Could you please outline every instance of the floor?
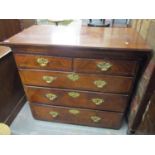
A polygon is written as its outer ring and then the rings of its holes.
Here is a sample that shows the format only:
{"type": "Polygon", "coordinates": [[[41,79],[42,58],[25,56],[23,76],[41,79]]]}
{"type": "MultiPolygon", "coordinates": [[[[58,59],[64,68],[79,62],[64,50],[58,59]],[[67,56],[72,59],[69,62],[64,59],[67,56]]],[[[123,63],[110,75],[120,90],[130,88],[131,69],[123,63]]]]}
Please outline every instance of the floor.
{"type": "Polygon", "coordinates": [[[127,124],[125,123],[124,122],[121,128],[122,129],[117,130],[102,128],[89,127],[85,126],[76,125],[57,123],[48,122],[44,121],[40,121],[36,120],[32,117],[30,109],[28,103],[26,103],[21,110],[13,122],[10,127],[12,132],[12,134],[17,135],[125,135],[127,132],[127,124]]]}

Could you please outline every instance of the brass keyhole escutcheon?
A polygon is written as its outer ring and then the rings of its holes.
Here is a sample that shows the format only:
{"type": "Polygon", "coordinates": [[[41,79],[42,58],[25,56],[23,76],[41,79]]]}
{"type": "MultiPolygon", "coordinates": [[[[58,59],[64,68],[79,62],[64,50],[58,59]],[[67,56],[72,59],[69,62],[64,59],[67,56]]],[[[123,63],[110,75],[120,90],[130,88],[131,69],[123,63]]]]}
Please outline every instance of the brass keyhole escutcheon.
{"type": "Polygon", "coordinates": [[[50,100],[51,101],[55,100],[57,97],[57,95],[51,93],[47,93],[46,95],[45,93],[46,98],[50,100]]]}
{"type": "Polygon", "coordinates": [[[74,82],[78,80],[79,79],[79,75],[75,73],[72,73],[67,75],[68,79],[69,79],[74,82]]]}
{"type": "Polygon", "coordinates": [[[98,69],[99,67],[101,71],[105,71],[109,70],[112,66],[112,64],[108,62],[99,62],[97,65],[98,69]]]}
{"type": "Polygon", "coordinates": [[[93,98],[92,101],[95,105],[100,105],[105,101],[103,99],[97,98],[93,98]]]}
{"type": "Polygon", "coordinates": [[[43,80],[47,83],[51,83],[58,77],[48,76],[43,76],[43,80]]]}
{"type": "Polygon", "coordinates": [[[91,116],[91,120],[96,123],[100,121],[102,119],[100,117],[96,116],[91,116]]]}
{"type": "Polygon", "coordinates": [[[68,95],[73,98],[76,98],[80,96],[81,95],[77,92],[69,92],[68,95]]]}
{"type": "Polygon", "coordinates": [[[60,114],[58,112],[54,111],[50,111],[49,114],[54,118],[55,118],[60,114]]]}
{"type": "Polygon", "coordinates": [[[102,80],[98,80],[94,81],[94,83],[98,88],[102,88],[108,83],[106,81],[102,80]]]}
{"type": "Polygon", "coordinates": [[[80,111],[75,109],[71,109],[70,111],[69,109],[69,113],[74,114],[72,115],[76,115],[80,113],[80,111]]]}
{"type": "Polygon", "coordinates": [[[42,67],[48,66],[46,65],[49,63],[48,59],[42,58],[37,58],[37,63],[42,67]]]}

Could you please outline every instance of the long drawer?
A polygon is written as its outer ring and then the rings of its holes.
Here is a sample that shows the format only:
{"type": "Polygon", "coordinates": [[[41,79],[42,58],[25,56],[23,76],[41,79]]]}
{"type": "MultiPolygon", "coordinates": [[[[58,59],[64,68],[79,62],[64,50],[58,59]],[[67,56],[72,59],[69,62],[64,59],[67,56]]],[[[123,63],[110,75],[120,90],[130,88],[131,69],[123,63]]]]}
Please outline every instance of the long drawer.
{"type": "Polygon", "coordinates": [[[89,59],[75,58],[74,60],[73,67],[75,72],[88,73],[98,73],[119,75],[130,76],[134,76],[137,68],[137,62],[135,61],[122,60],[112,59],[89,59]]]}
{"type": "Polygon", "coordinates": [[[120,126],[122,121],[123,114],[121,113],[110,112],[93,110],[74,108],[61,107],[57,106],[53,106],[38,104],[32,103],[30,104],[32,111],[33,115],[36,119],[49,121],[56,122],[68,123],[75,124],[91,126],[98,127],[102,127],[113,128],[117,129],[121,127],[120,126]]]}
{"type": "Polygon", "coordinates": [[[50,87],[61,88],[72,89],[85,90],[98,91],[103,92],[122,93],[129,93],[131,90],[133,78],[131,77],[115,76],[105,75],[85,74],[80,74],[68,72],[61,72],[47,71],[43,71],[37,70],[39,71],[33,70],[20,70],[20,73],[23,83],[27,85],[46,86],[50,87]]]}
{"type": "Polygon", "coordinates": [[[71,58],[61,57],[47,56],[39,55],[23,54],[14,54],[16,61],[18,67],[26,68],[41,69],[47,69],[63,71],[72,71],[72,60],[71,58]]]}
{"type": "Polygon", "coordinates": [[[81,91],[58,89],[45,88],[29,86],[25,86],[26,93],[28,98],[30,102],[34,102],[52,105],[65,106],[71,107],[88,108],[93,109],[104,110],[120,112],[124,112],[124,111],[126,108],[128,100],[128,96],[126,95],[118,95],[114,94],[98,93],[85,91],[81,91]]]}

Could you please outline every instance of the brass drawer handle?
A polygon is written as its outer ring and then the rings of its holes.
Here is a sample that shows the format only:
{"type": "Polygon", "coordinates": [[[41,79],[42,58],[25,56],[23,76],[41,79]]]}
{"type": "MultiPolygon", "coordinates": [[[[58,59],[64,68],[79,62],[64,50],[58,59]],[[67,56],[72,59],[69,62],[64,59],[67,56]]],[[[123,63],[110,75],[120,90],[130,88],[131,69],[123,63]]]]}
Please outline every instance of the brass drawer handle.
{"type": "Polygon", "coordinates": [[[48,76],[43,76],[43,80],[47,83],[51,83],[58,77],[48,76]]]}
{"type": "Polygon", "coordinates": [[[54,111],[50,111],[49,114],[54,118],[55,118],[60,114],[58,112],[54,111]]]}
{"type": "Polygon", "coordinates": [[[47,96],[45,97],[51,101],[55,100],[57,97],[57,95],[50,93],[48,93],[44,96],[47,96]]]}
{"type": "Polygon", "coordinates": [[[80,111],[75,109],[71,109],[70,111],[69,109],[69,113],[74,114],[72,115],[76,115],[80,113],[80,111]]]}
{"type": "Polygon", "coordinates": [[[97,65],[97,67],[101,69],[101,71],[105,71],[109,70],[112,66],[112,64],[107,62],[99,62],[97,65]]]}
{"type": "Polygon", "coordinates": [[[108,83],[106,81],[102,80],[98,80],[94,81],[94,83],[98,88],[102,88],[108,83]]]}
{"type": "Polygon", "coordinates": [[[80,96],[80,94],[76,92],[69,92],[68,95],[73,98],[76,98],[80,96]]]}
{"type": "Polygon", "coordinates": [[[96,116],[91,116],[91,120],[96,123],[100,121],[102,119],[100,117],[96,116]]]}
{"type": "Polygon", "coordinates": [[[103,99],[98,98],[94,98],[93,97],[92,102],[97,105],[101,105],[104,101],[103,99]]]}
{"type": "Polygon", "coordinates": [[[67,75],[68,79],[72,80],[73,81],[77,81],[79,79],[79,75],[75,73],[72,73],[67,75]]]}
{"type": "Polygon", "coordinates": [[[37,63],[42,67],[48,66],[46,65],[49,63],[48,59],[42,58],[37,58],[37,63]]]}

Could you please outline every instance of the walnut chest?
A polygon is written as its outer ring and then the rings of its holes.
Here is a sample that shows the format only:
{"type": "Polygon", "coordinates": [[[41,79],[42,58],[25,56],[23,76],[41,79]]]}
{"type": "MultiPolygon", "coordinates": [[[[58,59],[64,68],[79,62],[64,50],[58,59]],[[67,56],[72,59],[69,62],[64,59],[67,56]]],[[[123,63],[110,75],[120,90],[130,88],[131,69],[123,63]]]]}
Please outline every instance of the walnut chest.
{"type": "Polygon", "coordinates": [[[47,121],[85,125],[99,127],[113,128],[117,129],[120,128],[122,120],[126,113],[128,107],[136,89],[136,85],[143,71],[146,66],[151,55],[151,49],[135,31],[130,28],[105,28],[61,26],[37,25],[29,28],[3,42],[3,44],[10,46],[12,48],[16,62],[20,75],[34,118],[47,121]]]}

